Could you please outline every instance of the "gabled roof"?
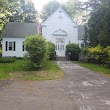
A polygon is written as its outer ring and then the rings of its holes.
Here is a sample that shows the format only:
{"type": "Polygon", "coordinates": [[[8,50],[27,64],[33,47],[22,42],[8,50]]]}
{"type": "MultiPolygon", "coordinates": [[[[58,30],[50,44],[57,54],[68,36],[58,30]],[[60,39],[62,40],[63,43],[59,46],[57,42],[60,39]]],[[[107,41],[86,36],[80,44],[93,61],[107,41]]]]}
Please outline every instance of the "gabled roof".
{"type": "Polygon", "coordinates": [[[83,40],[84,38],[85,33],[84,29],[84,25],[79,25],[78,28],[78,40],[83,40]]]}
{"type": "Polygon", "coordinates": [[[37,23],[24,23],[12,22],[8,22],[10,23],[6,24],[5,28],[2,33],[2,37],[5,38],[24,38],[24,37],[37,34],[37,23]]]}
{"type": "Polygon", "coordinates": [[[72,19],[62,8],[61,6],[60,8],[59,8],[50,16],[41,24],[43,25],[48,21],[49,21],[54,14],[58,11],[60,11],[64,12],[67,17],[75,24],[76,27],[77,25],[72,19]]]}

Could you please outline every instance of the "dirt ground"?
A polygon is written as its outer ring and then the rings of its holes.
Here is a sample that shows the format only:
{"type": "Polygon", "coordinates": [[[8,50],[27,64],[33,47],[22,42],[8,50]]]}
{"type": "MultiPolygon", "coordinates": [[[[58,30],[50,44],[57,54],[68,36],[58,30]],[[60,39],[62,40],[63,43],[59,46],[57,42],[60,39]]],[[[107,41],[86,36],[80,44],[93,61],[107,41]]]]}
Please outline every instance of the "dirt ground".
{"type": "Polygon", "coordinates": [[[65,75],[62,79],[58,80],[46,81],[0,81],[0,110],[110,110],[110,78],[107,77],[98,73],[93,72],[80,66],[76,64],[72,64],[71,62],[67,61],[57,61],[56,63],[58,64],[63,71],[65,75]]]}

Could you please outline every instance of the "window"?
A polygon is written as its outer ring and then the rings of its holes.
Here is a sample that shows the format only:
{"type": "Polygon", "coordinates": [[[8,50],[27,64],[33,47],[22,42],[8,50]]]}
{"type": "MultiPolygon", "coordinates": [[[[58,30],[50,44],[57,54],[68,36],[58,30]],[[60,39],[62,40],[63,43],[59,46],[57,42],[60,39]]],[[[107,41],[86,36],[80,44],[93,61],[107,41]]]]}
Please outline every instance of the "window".
{"type": "Polygon", "coordinates": [[[57,44],[56,46],[56,51],[57,49],[57,44]]]}
{"type": "Polygon", "coordinates": [[[63,51],[64,49],[64,44],[63,46],[63,51]]]}
{"type": "Polygon", "coordinates": [[[59,11],[60,14],[62,11],[59,11]]]}
{"type": "Polygon", "coordinates": [[[59,44],[58,46],[58,51],[59,49],[59,44]]]}
{"type": "Polygon", "coordinates": [[[13,42],[9,42],[9,50],[10,52],[13,48],[13,42]]]}
{"type": "Polygon", "coordinates": [[[62,45],[60,45],[60,50],[62,50],[62,45]]]}
{"type": "Polygon", "coordinates": [[[14,41],[15,42],[10,42],[6,41],[6,46],[5,50],[8,51],[15,51],[16,47],[16,42],[14,41]]]}

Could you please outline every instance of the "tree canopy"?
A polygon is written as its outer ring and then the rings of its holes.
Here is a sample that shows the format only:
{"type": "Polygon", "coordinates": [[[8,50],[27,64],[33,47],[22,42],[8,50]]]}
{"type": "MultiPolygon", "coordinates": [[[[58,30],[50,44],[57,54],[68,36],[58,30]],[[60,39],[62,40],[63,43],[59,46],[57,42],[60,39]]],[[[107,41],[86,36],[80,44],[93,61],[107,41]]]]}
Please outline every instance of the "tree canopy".
{"type": "Polygon", "coordinates": [[[37,22],[37,12],[36,10],[33,2],[26,0],[0,0],[0,34],[4,28],[5,24],[8,22],[15,22],[13,21],[21,22],[32,23],[37,22]]]}
{"type": "Polygon", "coordinates": [[[58,1],[52,0],[54,1],[51,1],[44,5],[41,13],[41,17],[42,21],[44,21],[51,15],[60,7],[62,7],[69,15],[70,17],[71,15],[72,19],[74,19],[76,15],[77,10],[76,9],[76,4],[77,4],[79,0],[70,0],[68,1],[64,4],[58,2],[58,1]]]}
{"type": "Polygon", "coordinates": [[[44,5],[41,13],[42,13],[41,16],[42,21],[46,20],[50,15],[60,7],[60,3],[56,1],[50,1],[50,2],[44,5]]]}
{"type": "Polygon", "coordinates": [[[87,35],[88,33],[87,38],[88,42],[89,40],[89,45],[92,46],[97,46],[99,44],[104,47],[109,46],[110,44],[110,19],[109,21],[110,17],[110,2],[109,0],[105,0],[105,2],[102,2],[102,3],[98,9],[96,11],[92,12],[90,18],[88,22],[87,35]]]}

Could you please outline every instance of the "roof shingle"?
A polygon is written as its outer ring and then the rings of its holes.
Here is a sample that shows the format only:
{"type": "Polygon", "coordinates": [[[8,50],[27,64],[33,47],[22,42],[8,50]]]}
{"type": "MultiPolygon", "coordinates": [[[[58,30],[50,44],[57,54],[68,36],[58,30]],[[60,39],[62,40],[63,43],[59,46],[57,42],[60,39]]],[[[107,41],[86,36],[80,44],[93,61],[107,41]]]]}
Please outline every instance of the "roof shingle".
{"type": "Polygon", "coordinates": [[[23,38],[27,36],[34,35],[38,33],[37,30],[37,23],[24,23],[12,22],[8,22],[10,23],[6,24],[5,28],[2,33],[2,37],[5,38],[23,38]]]}

